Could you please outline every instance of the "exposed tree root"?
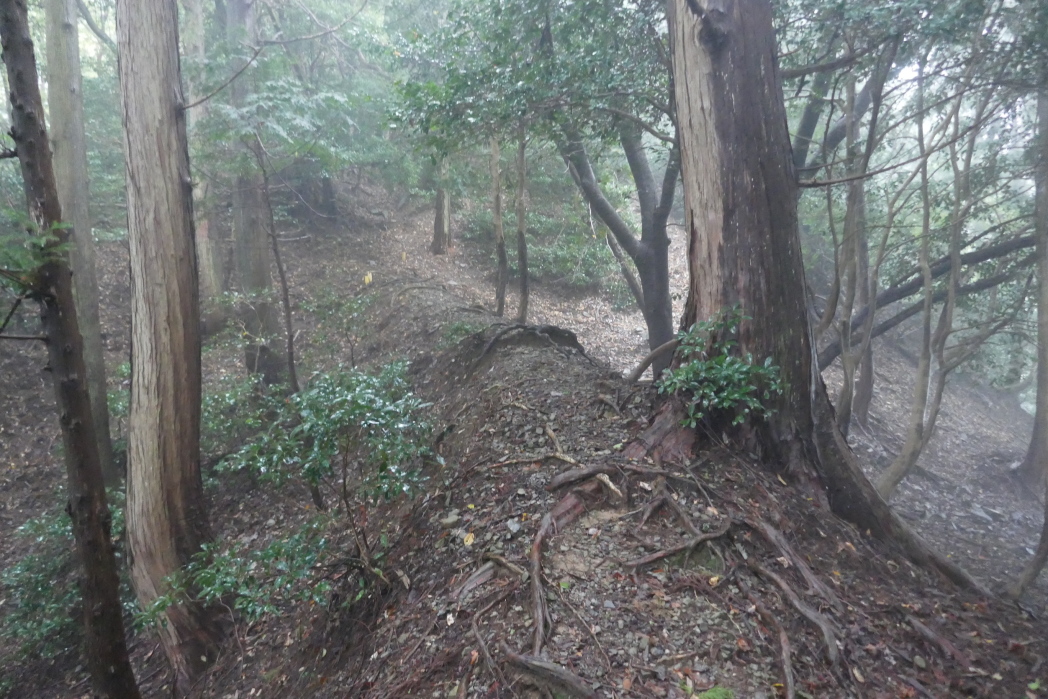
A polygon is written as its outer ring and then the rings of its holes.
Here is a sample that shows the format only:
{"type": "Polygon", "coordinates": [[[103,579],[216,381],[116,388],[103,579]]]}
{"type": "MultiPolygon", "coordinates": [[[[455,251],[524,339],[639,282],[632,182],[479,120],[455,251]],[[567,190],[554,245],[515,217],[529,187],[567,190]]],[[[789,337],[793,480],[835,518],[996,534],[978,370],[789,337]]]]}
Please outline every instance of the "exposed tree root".
{"type": "Polygon", "coordinates": [[[740,578],[739,583],[741,588],[765,622],[775,630],[778,636],[780,647],[780,659],[784,677],[785,699],[795,699],[796,695],[795,681],[791,658],[791,647],[789,638],[782,626],[766,606],[740,578]]]}
{"type": "Polygon", "coordinates": [[[597,695],[581,678],[560,666],[536,657],[516,654],[503,644],[502,648],[506,662],[519,674],[535,685],[546,689],[555,695],[566,695],[583,699],[595,699],[597,695]]]}
{"type": "Polygon", "coordinates": [[[809,587],[809,594],[817,594],[821,597],[838,613],[843,613],[844,605],[836,594],[824,583],[814,573],[801,557],[796,554],[781,532],[763,520],[751,518],[745,518],[745,523],[759,533],[789,561],[803,576],[809,587]]]}
{"type": "Polygon", "coordinates": [[[826,616],[806,604],[783,578],[759,563],[751,555],[747,560],[748,565],[759,575],[777,584],[790,602],[803,616],[820,629],[826,646],[828,658],[833,665],[837,664],[839,656],[836,638],[832,623],[826,616]]]}
{"type": "Polygon", "coordinates": [[[912,615],[907,614],[906,617],[911,626],[923,637],[928,641],[938,646],[946,656],[952,657],[961,667],[966,669],[970,667],[971,663],[970,659],[953,644],[953,643],[924,624],[912,615]]]}
{"type": "Polygon", "coordinates": [[[542,561],[542,549],[546,539],[551,533],[555,533],[575,519],[585,511],[585,505],[579,493],[586,493],[592,495],[599,493],[601,485],[595,482],[590,482],[579,488],[577,492],[572,492],[564,496],[551,511],[544,516],[539,529],[535,536],[529,553],[530,581],[532,596],[532,612],[534,628],[533,654],[538,656],[544,644],[549,617],[543,586],[542,561]]]}
{"type": "Polygon", "coordinates": [[[574,332],[557,326],[549,325],[530,325],[522,323],[516,323],[501,327],[487,342],[481,352],[472,363],[467,375],[473,374],[481,362],[493,349],[498,342],[506,336],[515,332],[520,332],[544,339],[553,347],[565,347],[576,350],[584,357],[591,362],[593,361],[586,353],[574,332]]]}
{"type": "Polygon", "coordinates": [[[679,545],[658,551],[638,559],[624,563],[626,567],[636,570],[641,567],[692,549],[697,546],[707,541],[722,537],[727,533],[731,525],[731,520],[726,520],[722,526],[717,530],[694,537],[679,545]]]}

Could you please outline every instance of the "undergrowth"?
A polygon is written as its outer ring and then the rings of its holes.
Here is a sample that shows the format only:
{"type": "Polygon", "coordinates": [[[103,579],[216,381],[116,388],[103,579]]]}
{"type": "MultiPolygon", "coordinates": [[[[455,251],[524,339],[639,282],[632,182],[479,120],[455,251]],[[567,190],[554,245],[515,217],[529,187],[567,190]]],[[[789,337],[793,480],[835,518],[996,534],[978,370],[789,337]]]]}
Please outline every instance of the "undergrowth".
{"type": "Polygon", "coordinates": [[[678,335],[679,344],[678,353],[682,358],[680,365],[665,372],[659,384],[659,393],[671,393],[684,397],[686,414],[682,424],[693,428],[701,422],[708,423],[720,417],[726,417],[735,426],[752,416],[767,418],[774,413],[769,404],[773,397],[783,394],[783,386],[779,369],[769,357],[758,363],[750,354],[740,355],[737,350],[738,343],[735,339],[739,324],[744,318],[737,306],[715,318],[695,324],[678,335]]]}

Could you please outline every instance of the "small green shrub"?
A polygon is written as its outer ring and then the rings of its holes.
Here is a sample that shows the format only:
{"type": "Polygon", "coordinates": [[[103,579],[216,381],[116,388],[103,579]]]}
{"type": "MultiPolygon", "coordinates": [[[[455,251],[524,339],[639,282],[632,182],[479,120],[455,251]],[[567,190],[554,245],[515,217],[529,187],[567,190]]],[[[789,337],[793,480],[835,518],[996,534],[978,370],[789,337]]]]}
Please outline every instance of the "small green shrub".
{"type": "MultiPolygon", "coordinates": [[[[51,512],[29,520],[17,530],[17,536],[31,541],[30,552],[0,574],[0,597],[6,600],[2,608],[3,616],[0,620],[0,636],[15,642],[22,657],[54,657],[77,646],[82,640],[81,596],[77,580],[78,563],[69,517],[63,510],[57,508],[51,512]]],[[[108,496],[112,517],[112,534],[119,566],[124,574],[122,542],[125,530],[123,494],[111,490],[108,496]]],[[[125,574],[121,577],[121,595],[126,613],[137,606],[125,574]]]]}
{"type": "Polygon", "coordinates": [[[441,340],[438,344],[438,349],[445,349],[456,345],[467,337],[484,329],[486,324],[475,322],[461,321],[450,324],[444,327],[441,340]]]}
{"type": "Polygon", "coordinates": [[[388,365],[377,377],[353,370],[314,376],[306,388],[278,405],[266,431],[223,464],[221,468],[228,470],[251,470],[264,482],[282,483],[293,477],[302,477],[313,486],[336,475],[342,478],[342,492],[363,490],[369,495],[389,496],[409,489],[415,478],[410,466],[424,453],[429,427],[419,414],[425,405],[411,391],[406,379],[404,362],[388,365]]]}
{"type": "Polygon", "coordinates": [[[203,454],[219,455],[236,449],[258,434],[270,424],[271,417],[280,404],[281,386],[266,387],[253,377],[232,376],[220,379],[215,388],[204,394],[202,402],[201,429],[201,450],[203,454]]]}
{"type": "Polygon", "coordinates": [[[680,343],[678,351],[684,358],[680,366],[664,373],[659,385],[659,393],[673,393],[685,397],[687,414],[682,423],[691,428],[718,415],[729,416],[732,425],[737,425],[752,415],[765,419],[773,413],[766,403],[784,391],[779,370],[768,356],[762,363],[756,363],[751,355],[737,356],[735,336],[742,317],[737,307],[726,312],[720,317],[698,323],[678,336],[680,343]]]}
{"type": "Polygon", "coordinates": [[[291,602],[324,603],[332,588],[325,576],[336,553],[328,538],[330,519],[317,517],[301,526],[285,538],[278,538],[261,549],[253,550],[246,544],[237,542],[224,552],[218,543],[207,544],[175,578],[168,580],[168,591],[138,616],[139,625],[147,626],[157,622],[164,610],[189,595],[206,605],[228,604],[249,622],[277,612],[279,603],[291,602]]]}

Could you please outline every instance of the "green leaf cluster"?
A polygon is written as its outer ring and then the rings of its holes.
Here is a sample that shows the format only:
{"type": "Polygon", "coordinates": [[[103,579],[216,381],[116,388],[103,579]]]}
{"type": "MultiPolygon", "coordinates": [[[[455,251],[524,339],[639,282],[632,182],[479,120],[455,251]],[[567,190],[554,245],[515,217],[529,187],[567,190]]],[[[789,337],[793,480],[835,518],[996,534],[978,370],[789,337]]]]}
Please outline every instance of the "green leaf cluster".
{"type": "Polygon", "coordinates": [[[750,417],[767,418],[774,413],[769,401],[782,394],[784,389],[779,370],[770,357],[759,363],[749,354],[740,356],[737,351],[737,337],[739,323],[746,319],[736,307],[712,319],[698,323],[678,335],[679,343],[678,353],[682,358],[680,365],[665,372],[659,384],[659,393],[679,395],[686,402],[686,416],[682,422],[686,426],[691,427],[723,417],[729,419],[732,425],[737,425],[750,417]]]}
{"type": "Polygon", "coordinates": [[[429,424],[419,415],[426,405],[411,392],[405,374],[406,364],[393,363],[374,376],[355,370],[316,375],[304,390],[278,403],[268,429],[221,466],[225,470],[247,470],[256,474],[262,482],[282,483],[299,476],[313,485],[337,475],[369,495],[390,496],[409,489],[416,477],[411,468],[425,452],[425,440],[429,433],[429,424]]]}

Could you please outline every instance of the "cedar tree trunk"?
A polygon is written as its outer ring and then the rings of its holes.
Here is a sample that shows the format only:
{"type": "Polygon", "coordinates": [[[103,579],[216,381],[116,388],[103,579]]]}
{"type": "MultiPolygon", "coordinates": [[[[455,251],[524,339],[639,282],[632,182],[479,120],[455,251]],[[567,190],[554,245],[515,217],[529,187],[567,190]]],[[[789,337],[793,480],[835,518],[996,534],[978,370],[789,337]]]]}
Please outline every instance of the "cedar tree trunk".
{"type": "Polygon", "coordinates": [[[55,173],[61,205],[66,221],[72,225],[73,251],[72,262],[77,311],[84,347],[84,354],[96,439],[106,485],[119,484],[121,475],[114,462],[110,432],[104,352],[101,329],[98,286],[95,265],[95,253],[89,209],[88,171],[83,108],[76,0],[46,0],[47,37],[50,131],[55,173]]]}
{"type": "MultiPolygon", "coordinates": [[[[120,81],[124,124],[132,298],[132,386],[129,426],[129,459],[127,520],[132,582],[140,603],[146,608],[170,590],[166,579],[180,571],[210,538],[199,464],[199,437],[201,394],[200,332],[191,188],[178,49],[177,10],[174,0],[120,0],[117,6],[120,81]]],[[[166,609],[156,630],[175,671],[178,688],[184,693],[215,656],[219,634],[215,617],[193,600],[184,598],[166,609]]]]}
{"type": "Polygon", "coordinates": [[[431,244],[431,252],[436,255],[446,254],[450,245],[451,229],[451,213],[450,192],[446,181],[449,169],[448,162],[446,156],[441,158],[437,169],[438,183],[435,199],[433,237],[431,244]]]}
{"type": "Polygon", "coordinates": [[[67,476],[68,500],[67,509],[83,570],[80,586],[83,600],[86,662],[95,692],[112,699],[136,699],[139,695],[128,657],[123,626],[116,561],[110,536],[111,515],[107,503],[88,387],[83,378],[87,376],[69,263],[60,247],[68,243],[73,232],[61,226],[62,215],[46,129],[25,0],[12,0],[0,4],[0,41],[10,89],[11,133],[21,169],[29,216],[36,233],[53,235],[43,249],[46,259],[32,277],[30,292],[39,302],[60,419],[67,476]]]}
{"type": "MultiPolygon", "coordinates": [[[[668,8],[687,226],[690,237],[689,262],[691,283],[682,326],[719,315],[737,304],[751,320],[739,325],[739,347],[759,360],[769,356],[780,367],[786,390],[771,406],[777,411],[767,423],[751,422],[742,436],[769,461],[782,463],[801,478],[811,478],[813,468],[834,512],[864,529],[898,544],[911,559],[935,568],[959,584],[984,590],[974,579],[925,545],[892,511],[869,483],[834,423],[833,411],[816,370],[805,300],[805,283],[798,231],[796,185],[777,66],[770,0],[672,0],[668,8]]],[[[661,412],[648,434],[667,434],[667,423],[679,419],[668,410],[661,412]]],[[[641,445],[654,442],[641,436],[641,445]]]]}
{"type": "Polygon", "coordinates": [[[519,304],[517,318],[518,323],[526,323],[528,311],[530,295],[527,242],[526,237],[526,138],[522,129],[519,138],[516,160],[516,169],[517,183],[515,197],[515,210],[517,242],[519,285],[519,304]]]}

